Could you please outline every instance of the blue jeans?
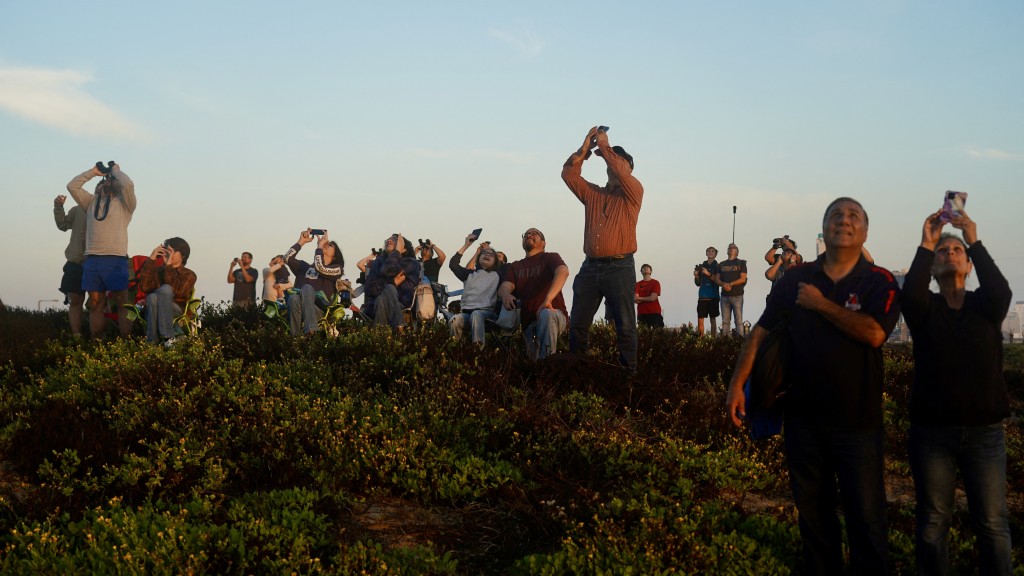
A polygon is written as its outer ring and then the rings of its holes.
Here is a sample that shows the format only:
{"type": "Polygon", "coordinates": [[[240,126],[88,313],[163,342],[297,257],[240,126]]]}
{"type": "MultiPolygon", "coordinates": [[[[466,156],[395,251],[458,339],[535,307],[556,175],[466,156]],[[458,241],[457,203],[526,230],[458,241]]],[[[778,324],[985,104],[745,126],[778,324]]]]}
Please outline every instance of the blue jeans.
{"type": "Polygon", "coordinates": [[[323,317],[323,313],[316,304],[316,291],[311,285],[307,284],[302,286],[298,294],[291,294],[287,296],[287,301],[290,329],[292,335],[309,334],[317,331],[319,319],[323,317]]]}
{"type": "MultiPolygon", "coordinates": [[[[147,341],[154,343],[176,336],[174,321],[175,316],[181,314],[181,309],[174,301],[174,292],[170,285],[164,284],[146,296],[145,314],[147,325],[147,341]]],[[[123,309],[118,313],[123,314],[123,309]]]]}
{"type": "Polygon", "coordinates": [[[723,333],[727,335],[729,330],[730,320],[731,315],[735,317],[735,333],[741,336],[744,335],[743,326],[742,310],[743,306],[743,296],[725,296],[729,293],[723,291],[720,301],[723,333]]]}
{"type": "Polygon", "coordinates": [[[461,339],[465,325],[469,325],[471,329],[471,338],[473,343],[484,344],[486,327],[485,321],[496,319],[499,315],[492,309],[480,309],[470,312],[466,312],[453,316],[449,325],[451,336],[457,339],[461,339]]]}
{"type": "Polygon", "coordinates": [[[537,314],[537,320],[522,330],[528,355],[533,360],[542,360],[557,350],[558,336],[565,330],[567,322],[564,315],[558,309],[541,309],[537,314]]]}
{"type": "Polygon", "coordinates": [[[616,329],[620,364],[630,370],[635,371],[637,354],[637,336],[635,304],[634,299],[636,280],[634,259],[631,254],[622,258],[601,262],[589,258],[585,259],[573,282],[573,303],[570,318],[569,345],[572,352],[586,354],[589,349],[589,329],[603,298],[606,310],[616,329]]]}
{"type": "Polygon", "coordinates": [[[787,415],[784,428],[784,445],[794,499],[798,510],[806,573],[826,575],[843,574],[842,534],[836,507],[841,502],[844,512],[850,555],[850,574],[868,574],[879,576],[887,571],[887,546],[886,503],[883,474],[883,431],[881,426],[864,430],[817,426],[787,415]]]}
{"type": "Polygon", "coordinates": [[[948,533],[953,512],[957,470],[962,476],[968,504],[970,522],[977,538],[980,574],[1011,574],[1011,539],[1007,503],[1006,464],[1007,456],[1003,423],[984,426],[930,426],[912,425],[910,430],[909,451],[917,498],[916,556],[918,571],[922,574],[948,574],[948,533]]]}

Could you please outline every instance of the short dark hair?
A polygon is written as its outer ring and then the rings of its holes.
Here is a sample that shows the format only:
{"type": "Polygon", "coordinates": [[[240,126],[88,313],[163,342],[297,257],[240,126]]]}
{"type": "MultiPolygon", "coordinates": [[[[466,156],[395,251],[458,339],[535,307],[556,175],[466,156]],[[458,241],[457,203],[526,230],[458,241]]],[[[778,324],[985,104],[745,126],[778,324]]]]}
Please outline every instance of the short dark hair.
{"type": "Polygon", "coordinates": [[[865,215],[865,224],[869,224],[869,220],[868,215],[862,204],[858,201],[849,197],[839,197],[832,201],[827,207],[824,213],[822,223],[823,227],[832,208],[837,204],[841,202],[849,202],[857,205],[865,215]]]}
{"type": "Polygon", "coordinates": [[[182,258],[182,265],[186,265],[190,254],[190,246],[185,240],[179,237],[175,237],[165,240],[165,245],[169,246],[176,252],[180,253],[182,258]]]}

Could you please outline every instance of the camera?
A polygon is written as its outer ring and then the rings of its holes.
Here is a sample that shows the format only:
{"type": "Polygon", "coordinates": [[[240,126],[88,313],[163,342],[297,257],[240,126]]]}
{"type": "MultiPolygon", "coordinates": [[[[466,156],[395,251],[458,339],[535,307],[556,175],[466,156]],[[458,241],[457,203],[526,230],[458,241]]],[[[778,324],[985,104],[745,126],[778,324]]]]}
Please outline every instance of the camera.
{"type": "Polygon", "coordinates": [[[797,248],[796,242],[790,239],[789,235],[785,235],[781,237],[773,239],[773,248],[782,248],[784,243],[784,242],[788,241],[792,246],[794,250],[797,248]]]}
{"type": "Polygon", "coordinates": [[[431,241],[428,237],[425,241],[422,239],[418,239],[419,246],[424,249],[429,249],[432,245],[431,241]]]}
{"type": "Polygon", "coordinates": [[[702,269],[702,268],[706,267],[704,263],[699,263],[695,265],[694,270],[695,273],[700,273],[702,269]]]}

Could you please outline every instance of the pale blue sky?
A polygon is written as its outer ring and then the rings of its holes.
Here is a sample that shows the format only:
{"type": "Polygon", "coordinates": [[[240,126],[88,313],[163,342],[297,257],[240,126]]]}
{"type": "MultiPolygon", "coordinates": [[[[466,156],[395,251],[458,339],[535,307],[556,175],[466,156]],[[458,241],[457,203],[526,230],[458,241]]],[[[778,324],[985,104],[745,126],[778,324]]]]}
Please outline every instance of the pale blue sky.
{"type": "MultiPolygon", "coordinates": [[[[198,292],[213,302],[230,299],[227,265],[242,250],[252,251],[260,267],[291,245],[304,227],[326,227],[344,249],[347,276],[356,277],[355,262],[392,232],[431,239],[453,254],[473,227],[515,259],[521,256],[519,233],[536,225],[575,274],[582,259],[583,210],[558,177],[562,164],[593,124],[610,125],[610,140],[632,152],[645,193],[636,259],[653,265],[668,324],[696,320],[692,268],[710,244],[723,251],[732,236],[732,206],[737,204],[736,240],[751,269],[744,316],[756,322],[768,290],[762,255],[774,237],[788,232],[810,254],[826,203],[843,194],[862,200],[872,219],[868,245],[880,265],[895,269],[909,266],[925,215],[939,207],[945,189],[964,190],[981,237],[1016,290],[1015,300],[1024,299],[1024,248],[1018,239],[1024,174],[1024,2],[589,2],[451,3],[257,2],[95,3],[0,0],[0,125],[5,209],[0,212],[0,243],[10,270],[0,296],[6,303],[35,308],[38,300],[56,299],[67,236],[52,225],[51,202],[71,178],[98,160],[117,160],[136,183],[139,202],[129,233],[132,254],[147,253],[166,237],[179,235],[190,241],[198,292]]],[[[584,175],[603,184],[603,162],[593,159],[584,175]]],[[[455,289],[460,283],[445,268],[441,279],[455,289]]]]}

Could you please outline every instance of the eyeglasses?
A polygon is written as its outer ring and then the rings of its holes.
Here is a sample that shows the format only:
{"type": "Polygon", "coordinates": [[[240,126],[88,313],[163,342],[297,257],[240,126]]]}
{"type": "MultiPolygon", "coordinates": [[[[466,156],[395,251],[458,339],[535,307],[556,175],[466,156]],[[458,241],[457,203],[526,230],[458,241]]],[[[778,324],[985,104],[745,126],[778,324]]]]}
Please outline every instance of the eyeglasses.
{"type": "Polygon", "coordinates": [[[522,239],[525,239],[530,236],[535,236],[539,238],[543,239],[542,235],[539,231],[531,230],[522,234],[522,239]]]}

